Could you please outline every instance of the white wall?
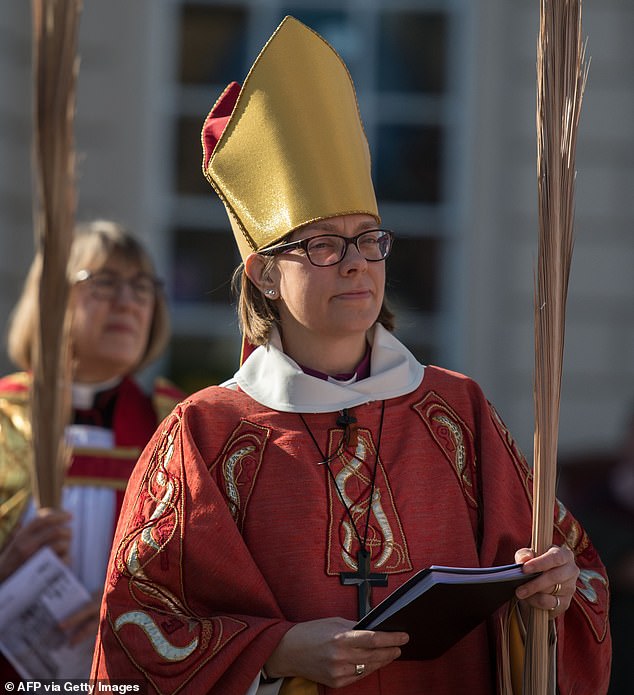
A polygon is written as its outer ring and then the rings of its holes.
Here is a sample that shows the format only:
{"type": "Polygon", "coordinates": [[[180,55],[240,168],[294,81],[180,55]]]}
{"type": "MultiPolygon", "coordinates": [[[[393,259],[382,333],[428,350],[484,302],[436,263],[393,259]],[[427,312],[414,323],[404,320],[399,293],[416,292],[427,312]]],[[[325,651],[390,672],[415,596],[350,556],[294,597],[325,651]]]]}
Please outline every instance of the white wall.
{"type": "MultiPolygon", "coordinates": [[[[33,238],[31,223],[31,182],[30,153],[31,131],[30,111],[31,77],[30,67],[31,53],[30,3],[13,0],[0,11],[0,333],[4,339],[6,320],[18,296],[32,254],[33,238]]],[[[8,367],[8,362],[2,352],[0,364],[8,367]]]]}

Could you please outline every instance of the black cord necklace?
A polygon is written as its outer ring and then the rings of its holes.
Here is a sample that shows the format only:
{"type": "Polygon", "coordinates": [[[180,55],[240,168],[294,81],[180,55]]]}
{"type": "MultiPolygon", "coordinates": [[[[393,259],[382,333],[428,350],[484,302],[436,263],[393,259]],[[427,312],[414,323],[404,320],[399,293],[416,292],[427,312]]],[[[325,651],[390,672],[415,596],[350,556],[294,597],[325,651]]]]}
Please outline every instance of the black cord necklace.
{"type": "Polygon", "coordinates": [[[385,408],[385,401],[382,401],[381,413],[374,465],[371,482],[370,495],[366,515],[364,533],[362,538],[353,517],[351,509],[345,499],[343,492],[338,485],[330,464],[346,448],[354,434],[350,425],[356,424],[356,418],[349,414],[348,409],[343,409],[336,422],[338,426],[344,427],[344,432],[342,438],[335,451],[330,457],[326,457],[323,452],[302,413],[297,413],[321,457],[321,463],[325,465],[332,482],[345,509],[359,543],[359,549],[357,553],[357,572],[340,572],[340,580],[343,585],[357,585],[358,595],[358,611],[359,619],[363,618],[370,610],[370,594],[372,585],[387,586],[387,573],[371,573],[371,554],[367,547],[367,541],[378,466],[381,438],[382,434],[385,408]]]}

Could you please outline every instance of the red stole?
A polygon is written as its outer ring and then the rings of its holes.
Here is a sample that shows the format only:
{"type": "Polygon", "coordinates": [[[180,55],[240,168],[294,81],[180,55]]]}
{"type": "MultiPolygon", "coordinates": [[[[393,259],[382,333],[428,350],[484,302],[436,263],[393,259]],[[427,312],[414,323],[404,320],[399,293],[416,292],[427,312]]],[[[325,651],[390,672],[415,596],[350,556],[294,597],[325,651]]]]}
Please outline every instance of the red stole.
{"type": "Polygon", "coordinates": [[[117,492],[115,523],[120,511],[127,482],[142,450],[156,429],[157,417],[151,398],[145,394],[131,378],[125,377],[120,385],[114,411],[113,426],[115,449],[105,449],[74,448],[73,458],[67,474],[70,484],[96,485],[114,488],[117,492]]]}

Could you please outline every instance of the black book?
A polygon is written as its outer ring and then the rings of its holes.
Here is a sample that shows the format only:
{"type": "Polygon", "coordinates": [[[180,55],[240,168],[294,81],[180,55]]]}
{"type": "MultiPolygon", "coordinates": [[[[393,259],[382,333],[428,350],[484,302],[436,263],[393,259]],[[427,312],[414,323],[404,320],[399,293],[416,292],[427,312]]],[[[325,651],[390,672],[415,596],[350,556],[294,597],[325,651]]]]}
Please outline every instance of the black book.
{"type": "Polygon", "coordinates": [[[521,563],[495,567],[470,568],[431,566],[418,572],[368,613],[365,617],[356,624],[355,629],[362,629],[382,631],[403,631],[409,633],[410,641],[402,649],[401,659],[412,660],[432,659],[441,655],[513,597],[516,588],[537,575],[523,573],[521,563]]]}

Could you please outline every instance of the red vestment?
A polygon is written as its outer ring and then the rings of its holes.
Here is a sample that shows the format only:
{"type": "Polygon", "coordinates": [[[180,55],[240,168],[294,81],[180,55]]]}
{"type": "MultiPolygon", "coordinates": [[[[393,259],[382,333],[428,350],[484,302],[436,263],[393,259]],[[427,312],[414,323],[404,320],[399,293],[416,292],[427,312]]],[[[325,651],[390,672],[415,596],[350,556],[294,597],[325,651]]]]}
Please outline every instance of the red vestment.
{"type": "MultiPolygon", "coordinates": [[[[73,448],[71,463],[67,472],[65,484],[82,487],[101,487],[113,489],[114,518],[116,523],[127,482],[141,451],[151,437],[157,425],[184,395],[165,379],[157,379],[152,397],[147,395],[131,377],[125,377],[119,386],[113,417],[114,449],[73,448]]],[[[30,499],[30,460],[32,455],[29,407],[31,376],[24,371],[3,377],[0,381],[0,548],[7,542],[20,521],[30,499]]],[[[0,654],[0,679],[16,681],[20,678],[0,654]]],[[[98,518],[91,523],[100,524],[98,518]]]]}
{"type": "MultiPolygon", "coordinates": [[[[241,392],[212,386],[179,404],[148,445],[131,478],[118,527],[106,583],[92,677],[148,680],[150,692],[244,694],[285,632],[296,622],[335,616],[357,619],[356,588],[340,584],[339,572],[353,570],[358,544],[333,482],[298,414],[268,409],[241,392]]],[[[429,565],[485,566],[512,563],[516,549],[531,545],[531,475],[506,428],[473,380],[428,366],[421,385],[409,394],[386,400],[367,545],[372,554],[372,571],[388,573],[388,588],[373,588],[373,606],[422,567],[429,565]]],[[[557,620],[559,692],[563,695],[598,695],[606,692],[609,674],[610,640],[607,621],[608,589],[604,568],[582,528],[561,505],[557,505],[554,543],[568,542],[582,571],[571,608],[557,620]]],[[[437,660],[395,662],[350,686],[331,692],[343,695],[463,695],[490,695],[495,692],[500,615],[481,625],[437,660]]],[[[358,431],[345,451],[337,453],[344,432],[336,423],[338,413],[303,414],[322,451],[332,458],[331,467],[361,529],[365,519],[378,442],[381,400],[352,408],[358,431]]]]}

